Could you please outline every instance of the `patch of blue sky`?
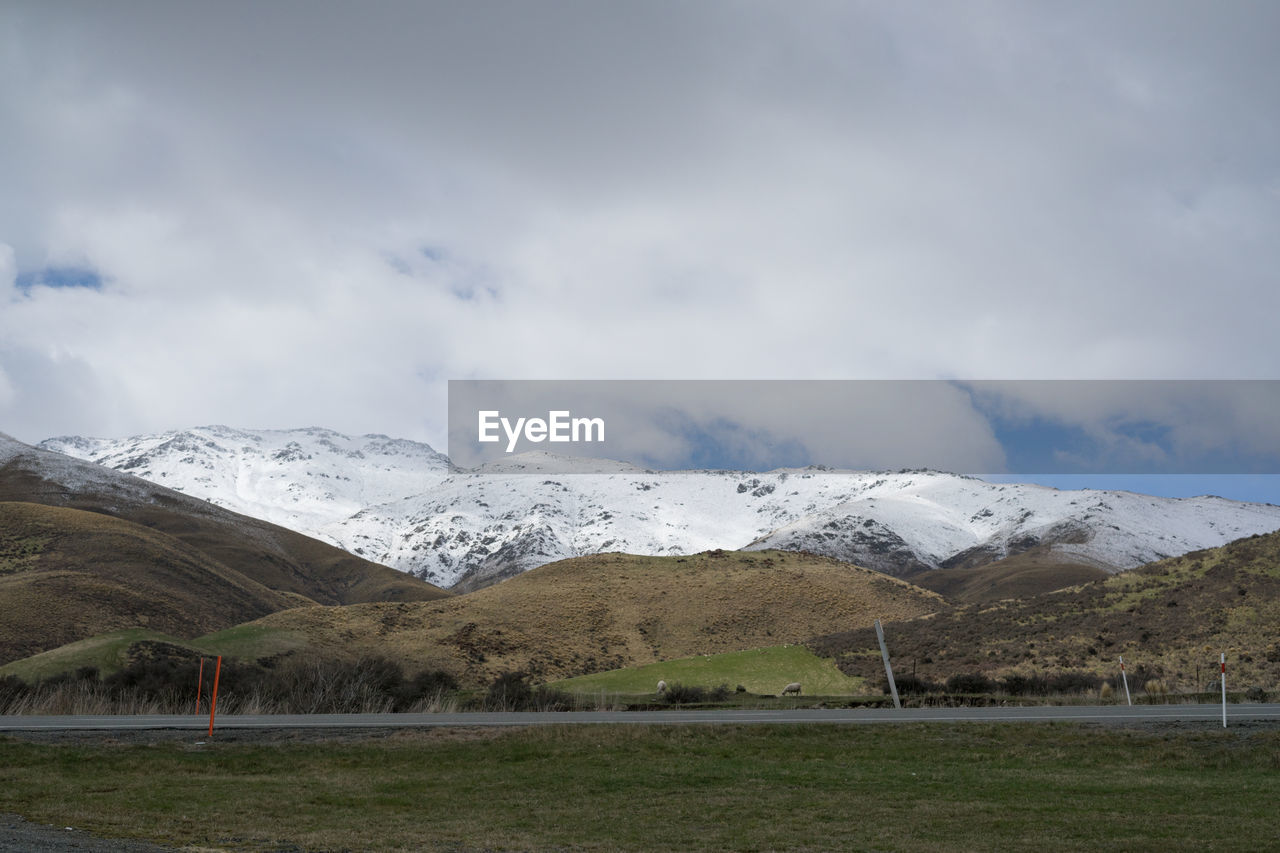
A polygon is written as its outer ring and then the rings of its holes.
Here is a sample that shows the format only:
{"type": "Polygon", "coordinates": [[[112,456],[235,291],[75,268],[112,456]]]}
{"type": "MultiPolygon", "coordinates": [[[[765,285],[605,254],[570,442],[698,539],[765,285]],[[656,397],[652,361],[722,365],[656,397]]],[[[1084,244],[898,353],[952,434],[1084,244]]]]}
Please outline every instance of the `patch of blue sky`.
{"type": "Polygon", "coordinates": [[[82,288],[100,291],[105,281],[97,271],[84,267],[67,266],[65,267],[49,267],[18,273],[15,282],[17,288],[25,293],[38,286],[61,289],[72,288],[82,288]]]}
{"type": "Polygon", "coordinates": [[[753,429],[726,418],[717,418],[703,422],[697,421],[678,409],[668,408],[654,414],[654,425],[673,438],[673,443],[683,448],[678,458],[660,458],[660,454],[642,455],[644,466],[661,470],[709,470],[764,471],[779,468],[798,468],[814,464],[811,454],[801,441],[790,438],[780,438],[765,431],[753,429]]]}
{"type": "Polygon", "coordinates": [[[1247,436],[1227,434],[1217,435],[1214,441],[1202,441],[1195,447],[1179,446],[1177,425],[1149,420],[1106,423],[1101,431],[1041,419],[1009,422],[988,414],[989,421],[1006,456],[1008,472],[1081,475],[1104,474],[1137,475],[1261,475],[1280,474],[1280,457],[1263,451],[1247,449],[1247,436]]]}
{"type": "Polygon", "coordinates": [[[1280,475],[1272,474],[1148,474],[1015,474],[985,475],[980,479],[995,483],[1032,483],[1064,490],[1097,489],[1132,492],[1160,497],[1186,498],[1210,495],[1239,501],[1280,505],[1280,475]]]}

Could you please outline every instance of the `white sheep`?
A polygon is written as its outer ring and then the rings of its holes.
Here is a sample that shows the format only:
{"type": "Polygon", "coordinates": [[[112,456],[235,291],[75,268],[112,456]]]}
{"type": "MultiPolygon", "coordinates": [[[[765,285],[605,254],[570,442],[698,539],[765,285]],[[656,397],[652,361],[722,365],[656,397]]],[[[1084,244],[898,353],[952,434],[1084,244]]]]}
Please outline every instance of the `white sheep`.
{"type": "Polygon", "coordinates": [[[801,694],[801,684],[796,681],[785,686],[782,691],[782,695],[794,694],[798,696],[801,694]]]}
{"type": "Polygon", "coordinates": [[[667,683],[663,680],[659,680],[657,686],[657,692],[659,695],[664,694],[667,690],[667,683]]]}

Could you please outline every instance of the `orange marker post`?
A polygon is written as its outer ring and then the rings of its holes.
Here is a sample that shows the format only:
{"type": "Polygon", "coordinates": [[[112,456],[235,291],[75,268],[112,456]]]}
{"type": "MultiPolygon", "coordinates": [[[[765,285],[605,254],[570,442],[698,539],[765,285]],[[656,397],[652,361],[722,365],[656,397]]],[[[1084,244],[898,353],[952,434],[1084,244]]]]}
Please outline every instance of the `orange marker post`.
{"type": "Polygon", "coordinates": [[[200,710],[200,703],[202,687],[204,660],[201,656],[200,662],[197,686],[195,710],[195,714],[199,716],[200,710]]]}
{"type": "Polygon", "coordinates": [[[211,700],[211,709],[209,731],[209,736],[212,737],[216,712],[216,705],[221,664],[222,657],[218,655],[215,671],[215,678],[211,700]]]}

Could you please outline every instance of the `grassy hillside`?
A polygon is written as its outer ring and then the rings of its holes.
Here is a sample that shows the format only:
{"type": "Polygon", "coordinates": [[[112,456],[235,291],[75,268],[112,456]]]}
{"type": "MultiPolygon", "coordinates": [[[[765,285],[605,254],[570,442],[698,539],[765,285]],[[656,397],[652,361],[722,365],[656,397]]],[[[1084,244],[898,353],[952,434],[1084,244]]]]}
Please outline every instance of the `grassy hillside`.
{"type": "Polygon", "coordinates": [[[0,662],[7,662],[68,643],[118,629],[139,627],[180,636],[195,636],[309,602],[296,593],[273,590],[216,561],[178,539],[134,523],[91,512],[26,503],[0,502],[0,662]]]}
{"type": "Polygon", "coordinates": [[[658,681],[708,687],[724,684],[733,689],[740,685],[753,694],[779,694],[784,686],[792,682],[801,682],[803,691],[810,695],[849,695],[862,692],[864,679],[850,677],[841,672],[830,659],[819,658],[803,645],[785,645],[672,660],[636,667],[582,676],[554,683],[552,687],[574,693],[654,694],[658,681]]]}
{"type": "Polygon", "coordinates": [[[258,620],[254,625],[291,631],[307,637],[309,647],[337,657],[382,652],[404,662],[408,669],[447,669],[471,683],[483,683],[504,670],[523,670],[540,679],[552,680],[671,659],[796,642],[853,625],[869,625],[875,618],[901,620],[935,611],[945,604],[939,596],[879,573],[813,555],[772,551],[750,552],[713,551],[687,557],[645,557],[616,554],[593,555],[546,565],[494,586],[461,596],[419,604],[377,604],[284,611],[258,620]]]}
{"type": "MultiPolygon", "coordinates": [[[[1117,658],[1122,654],[1131,674],[1160,676],[1171,689],[1199,690],[1217,676],[1219,652],[1228,654],[1228,685],[1275,687],[1280,679],[1280,533],[1272,533],[1162,561],[1076,587],[1028,599],[967,606],[926,619],[886,626],[888,640],[898,668],[915,666],[918,676],[936,681],[967,672],[1036,674],[1075,669],[1106,675],[1118,674],[1117,658]]],[[[811,644],[821,654],[836,655],[846,673],[878,677],[880,661],[873,632],[862,630],[822,637],[811,644]]]]}
{"type": "Polygon", "coordinates": [[[130,647],[137,643],[182,643],[178,639],[161,632],[138,628],[131,628],[109,632],[74,642],[0,666],[0,677],[15,676],[29,683],[76,670],[82,667],[94,667],[102,674],[109,674],[123,667],[128,661],[130,647]]]}
{"type": "Polygon", "coordinates": [[[375,601],[426,601],[448,595],[437,587],[393,569],[362,559],[335,547],[274,525],[226,510],[212,504],[104,467],[30,447],[0,434],[0,501],[22,502],[82,510],[127,521],[163,533],[215,561],[274,591],[297,594],[319,604],[345,604],[375,601]]]}
{"type": "Polygon", "coordinates": [[[290,632],[265,629],[250,625],[242,625],[192,639],[184,639],[148,629],[132,628],[113,631],[70,643],[0,666],[0,677],[14,675],[30,684],[57,675],[74,672],[83,667],[95,667],[101,676],[108,676],[123,668],[140,655],[154,654],[157,649],[171,657],[202,656],[211,657],[219,655],[250,661],[305,649],[305,639],[290,632]]]}

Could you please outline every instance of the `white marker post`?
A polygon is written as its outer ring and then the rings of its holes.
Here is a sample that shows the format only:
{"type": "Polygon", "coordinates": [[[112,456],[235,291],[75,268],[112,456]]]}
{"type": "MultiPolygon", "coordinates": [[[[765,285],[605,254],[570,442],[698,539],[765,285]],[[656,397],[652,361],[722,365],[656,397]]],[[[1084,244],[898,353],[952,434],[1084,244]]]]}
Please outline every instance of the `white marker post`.
{"type": "Polygon", "coordinates": [[[1225,653],[1221,653],[1220,658],[1220,678],[1222,697],[1222,715],[1223,727],[1227,728],[1227,705],[1225,681],[1225,653]]]}
{"type": "Polygon", "coordinates": [[[881,651],[887,678],[895,708],[901,710],[901,705],[894,678],[891,667],[890,660],[880,621],[877,619],[874,624],[881,651]]]}
{"type": "Polygon", "coordinates": [[[1127,681],[1127,677],[1122,655],[1119,659],[1123,683],[1126,695],[1127,704],[1132,707],[1132,704],[1129,687],[1127,681]]]}

